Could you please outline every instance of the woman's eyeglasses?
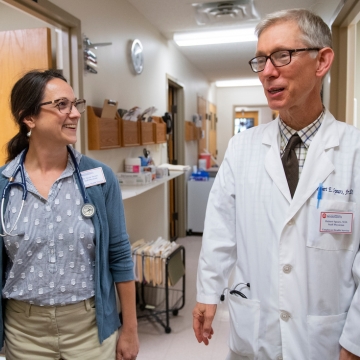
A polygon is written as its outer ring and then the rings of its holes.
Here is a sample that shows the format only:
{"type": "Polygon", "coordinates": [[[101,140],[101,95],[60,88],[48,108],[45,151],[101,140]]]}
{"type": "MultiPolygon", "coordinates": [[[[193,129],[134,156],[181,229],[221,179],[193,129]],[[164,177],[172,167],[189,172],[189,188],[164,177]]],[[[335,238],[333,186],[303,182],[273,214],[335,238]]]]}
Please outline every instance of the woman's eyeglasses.
{"type": "Polygon", "coordinates": [[[85,110],[86,100],[82,99],[79,99],[72,102],[69,99],[65,98],[61,98],[63,99],[59,99],[52,101],[50,101],[39,104],[39,106],[47,105],[50,104],[54,104],[62,114],[70,114],[72,110],[72,107],[75,106],[79,113],[83,113],[85,110]]]}

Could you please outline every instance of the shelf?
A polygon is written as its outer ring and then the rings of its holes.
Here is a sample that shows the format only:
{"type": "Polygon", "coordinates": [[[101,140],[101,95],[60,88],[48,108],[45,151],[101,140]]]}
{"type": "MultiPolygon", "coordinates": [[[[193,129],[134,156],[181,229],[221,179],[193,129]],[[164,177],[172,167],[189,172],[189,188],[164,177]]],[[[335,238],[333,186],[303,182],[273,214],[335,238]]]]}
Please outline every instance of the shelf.
{"type": "Polygon", "coordinates": [[[185,173],[182,171],[170,171],[170,175],[169,176],[165,176],[162,178],[153,180],[150,184],[142,185],[121,185],[122,198],[123,200],[134,197],[152,189],[173,179],[185,173]]]}

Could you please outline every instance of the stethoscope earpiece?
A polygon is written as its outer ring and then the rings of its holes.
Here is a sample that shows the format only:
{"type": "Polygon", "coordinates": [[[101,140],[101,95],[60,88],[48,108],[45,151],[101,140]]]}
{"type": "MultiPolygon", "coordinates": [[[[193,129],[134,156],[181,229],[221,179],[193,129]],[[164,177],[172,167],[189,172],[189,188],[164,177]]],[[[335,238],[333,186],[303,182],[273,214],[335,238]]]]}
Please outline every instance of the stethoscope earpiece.
{"type": "Polygon", "coordinates": [[[245,299],[247,299],[246,295],[241,292],[241,291],[235,289],[240,285],[246,285],[249,289],[250,287],[250,283],[241,283],[243,282],[236,284],[233,289],[231,289],[228,287],[224,288],[223,292],[220,296],[220,301],[224,301],[225,299],[225,291],[228,290],[229,292],[229,294],[234,295],[240,296],[245,299]]]}
{"type": "Polygon", "coordinates": [[[230,293],[231,295],[235,294],[240,296],[246,299],[248,298],[241,292],[237,290],[231,290],[230,293]]]}

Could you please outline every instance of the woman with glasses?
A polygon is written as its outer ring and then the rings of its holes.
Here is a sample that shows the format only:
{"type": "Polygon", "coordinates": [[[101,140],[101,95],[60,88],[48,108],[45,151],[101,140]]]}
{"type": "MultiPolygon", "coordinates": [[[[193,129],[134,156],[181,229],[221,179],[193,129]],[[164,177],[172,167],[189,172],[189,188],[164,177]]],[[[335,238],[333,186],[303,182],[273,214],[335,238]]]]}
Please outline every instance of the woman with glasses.
{"type": "Polygon", "coordinates": [[[0,272],[3,312],[0,316],[0,342],[6,341],[6,358],[34,360],[58,359],[134,360],[138,352],[137,322],[135,308],[135,291],[130,247],[126,230],[122,200],[119,185],[112,171],[106,165],[82,155],[70,146],[77,141],[77,129],[81,115],[85,108],[85,100],[76,99],[73,90],[62,75],[52,70],[27,72],[14,86],[11,93],[11,110],[19,130],[7,145],[7,164],[0,168],[0,191],[2,195],[0,220],[0,256],[3,260],[0,272]],[[120,325],[116,302],[115,288],[119,296],[124,318],[119,338],[117,331],[120,325]],[[89,172],[96,181],[89,181],[89,172]]]}

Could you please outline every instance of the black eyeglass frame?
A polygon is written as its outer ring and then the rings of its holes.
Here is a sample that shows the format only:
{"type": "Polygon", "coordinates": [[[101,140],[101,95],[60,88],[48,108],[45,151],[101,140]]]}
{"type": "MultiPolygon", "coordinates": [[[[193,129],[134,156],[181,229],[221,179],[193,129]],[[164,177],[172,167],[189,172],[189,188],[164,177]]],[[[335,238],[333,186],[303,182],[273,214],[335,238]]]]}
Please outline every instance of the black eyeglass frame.
{"type": "Polygon", "coordinates": [[[76,99],[73,101],[68,100],[70,99],[65,98],[61,98],[53,101],[50,101],[39,104],[39,106],[47,105],[51,104],[55,104],[55,105],[58,109],[60,113],[65,114],[70,114],[72,110],[73,105],[74,106],[77,108],[76,104],[84,103],[84,110],[80,112],[79,110],[79,112],[80,114],[84,112],[85,110],[86,100],[84,99],[76,99]],[[69,112],[65,113],[62,112],[59,107],[59,102],[63,101],[61,100],[66,100],[70,102],[70,108],[69,112]]]}
{"type": "Polygon", "coordinates": [[[262,72],[265,68],[267,60],[270,59],[271,63],[276,67],[282,67],[287,65],[291,63],[293,53],[305,51],[318,51],[322,49],[320,48],[301,48],[299,49],[288,49],[278,50],[272,53],[268,56],[257,56],[253,58],[248,62],[253,72],[258,73],[258,72],[262,72]],[[289,52],[289,62],[285,64],[280,65],[276,65],[273,60],[272,58],[273,54],[280,52],[282,52],[285,51],[289,52]],[[252,61],[259,58],[265,58],[264,67],[262,70],[254,70],[253,66],[252,65],[252,61]]]}

